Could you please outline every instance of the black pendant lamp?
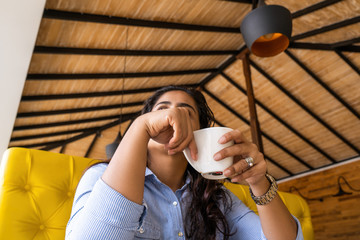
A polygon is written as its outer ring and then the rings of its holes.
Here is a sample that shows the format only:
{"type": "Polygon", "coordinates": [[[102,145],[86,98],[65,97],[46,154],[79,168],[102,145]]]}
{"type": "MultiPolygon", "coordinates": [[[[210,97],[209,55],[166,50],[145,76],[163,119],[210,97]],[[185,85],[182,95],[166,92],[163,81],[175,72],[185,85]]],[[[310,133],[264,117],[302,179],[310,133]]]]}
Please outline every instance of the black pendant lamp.
{"type": "Polygon", "coordinates": [[[263,0],[260,0],[257,8],[256,8],[246,15],[241,24],[240,29],[246,44],[252,53],[260,57],[269,57],[274,56],[284,51],[288,46],[290,41],[292,30],[292,19],[290,11],[284,7],[277,5],[266,5],[263,0]]]}
{"type": "Polygon", "coordinates": [[[115,152],[122,139],[121,133],[120,130],[114,142],[110,143],[111,144],[106,145],[106,155],[108,159],[111,159],[115,152]]]}

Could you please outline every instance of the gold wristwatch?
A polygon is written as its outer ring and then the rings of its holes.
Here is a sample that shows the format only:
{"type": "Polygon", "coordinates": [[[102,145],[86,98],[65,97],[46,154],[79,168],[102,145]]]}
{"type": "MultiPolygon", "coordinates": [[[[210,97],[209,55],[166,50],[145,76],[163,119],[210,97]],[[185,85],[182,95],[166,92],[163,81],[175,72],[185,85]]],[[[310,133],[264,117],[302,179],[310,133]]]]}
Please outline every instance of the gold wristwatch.
{"type": "Polygon", "coordinates": [[[265,205],[271,202],[274,197],[276,196],[278,188],[278,186],[275,179],[270,175],[266,173],[265,175],[271,184],[271,185],[267,192],[261,196],[255,196],[252,191],[251,188],[249,188],[251,197],[257,205],[265,205]]]}

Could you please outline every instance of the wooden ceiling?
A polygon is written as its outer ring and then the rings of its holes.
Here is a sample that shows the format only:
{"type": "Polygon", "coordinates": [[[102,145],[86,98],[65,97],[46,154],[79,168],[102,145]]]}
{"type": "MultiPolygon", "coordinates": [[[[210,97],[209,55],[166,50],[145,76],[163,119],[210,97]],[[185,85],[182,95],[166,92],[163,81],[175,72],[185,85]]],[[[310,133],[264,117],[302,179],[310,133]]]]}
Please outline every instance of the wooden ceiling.
{"type": "MultiPolygon", "coordinates": [[[[95,140],[104,131],[112,129],[113,134],[106,144],[111,143],[117,133],[120,121],[124,130],[140,111],[143,101],[160,87],[168,85],[184,85],[196,87],[202,90],[215,114],[217,124],[242,130],[247,138],[251,139],[249,120],[249,109],[242,60],[236,57],[245,48],[239,27],[243,18],[253,9],[252,1],[217,1],[211,0],[187,1],[161,0],[157,1],[125,0],[48,0],[44,12],[9,147],[17,146],[63,152],[67,144],[81,144],[82,139],[94,136],[83,156],[88,156],[95,140]]],[[[260,58],[250,54],[251,73],[257,111],[261,130],[265,156],[269,164],[269,171],[278,179],[283,179],[351,159],[360,156],[360,2],[355,0],[267,0],[267,4],[282,5],[291,11],[293,19],[293,30],[290,46],[285,52],[270,58],[260,58]]],[[[99,151],[105,156],[104,143],[99,151]]]]}

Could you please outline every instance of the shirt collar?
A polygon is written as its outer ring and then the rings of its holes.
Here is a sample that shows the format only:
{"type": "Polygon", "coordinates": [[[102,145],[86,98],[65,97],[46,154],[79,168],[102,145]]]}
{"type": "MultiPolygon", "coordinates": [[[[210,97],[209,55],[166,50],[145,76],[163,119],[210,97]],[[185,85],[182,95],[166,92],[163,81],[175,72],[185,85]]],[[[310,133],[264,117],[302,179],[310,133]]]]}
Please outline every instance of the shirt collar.
{"type": "Polygon", "coordinates": [[[155,174],[147,167],[146,166],[145,176],[154,175],[155,177],[155,174]]]}

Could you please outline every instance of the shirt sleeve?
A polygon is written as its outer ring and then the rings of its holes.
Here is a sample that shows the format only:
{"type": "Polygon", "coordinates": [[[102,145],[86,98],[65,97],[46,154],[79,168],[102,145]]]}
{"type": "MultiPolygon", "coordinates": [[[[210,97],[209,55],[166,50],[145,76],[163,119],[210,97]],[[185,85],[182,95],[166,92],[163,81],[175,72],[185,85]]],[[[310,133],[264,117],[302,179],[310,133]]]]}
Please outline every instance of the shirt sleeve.
{"type": "MultiPolygon", "coordinates": [[[[240,200],[233,194],[229,192],[232,202],[232,206],[230,211],[228,211],[226,215],[228,220],[229,226],[230,224],[231,233],[235,233],[229,239],[237,239],[260,240],[267,240],[262,230],[259,216],[251,210],[240,200]]],[[[296,240],[304,240],[303,236],[300,223],[297,219],[293,216],[296,221],[298,231],[296,240]]]]}
{"type": "Polygon", "coordinates": [[[66,240],[109,239],[107,240],[118,239],[134,239],[135,232],[139,229],[141,222],[146,211],[145,206],[137,204],[129,200],[106,184],[101,178],[103,172],[106,168],[107,164],[99,164],[89,169],[84,175],[80,181],[76,191],[71,216],[66,229],[66,240]]]}

